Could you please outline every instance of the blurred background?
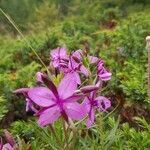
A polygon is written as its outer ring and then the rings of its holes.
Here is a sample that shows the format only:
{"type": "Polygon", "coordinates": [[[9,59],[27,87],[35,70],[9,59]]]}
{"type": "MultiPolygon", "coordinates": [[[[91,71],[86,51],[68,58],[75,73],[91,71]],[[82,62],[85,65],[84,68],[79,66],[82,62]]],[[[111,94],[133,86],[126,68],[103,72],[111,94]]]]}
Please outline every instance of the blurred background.
{"type": "MultiPolygon", "coordinates": [[[[107,88],[103,92],[103,94],[111,98],[112,104],[112,110],[117,106],[114,116],[120,116],[120,123],[127,123],[134,128],[140,128],[140,126],[133,118],[137,116],[144,118],[145,121],[150,122],[150,101],[147,95],[147,54],[145,37],[150,34],[150,0],[0,0],[0,8],[12,19],[24,36],[24,40],[4,15],[0,11],[0,129],[7,128],[11,128],[12,132],[28,140],[35,137],[35,130],[29,132],[31,124],[29,125],[25,122],[30,120],[31,112],[25,113],[25,102],[23,98],[12,94],[12,91],[21,87],[28,87],[35,84],[35,73],[39,70],[44,70],[44,69],[30,48],[26,43],[26,39],[40,56],[46,65],[49,65],[49,51],[59,46],[66,46],[70,51],[78,49],[87,49],[91,54],[95,54],[105,60],[106,65],[112,73],[112,80],[107,84],[107,88]]],[[[140,138],[147,136],[147,147],[150,147],[150,135],[146,133],[142,135],[137,131],[131,131],[131,137],[134,132],[140,136],[135,141],[141,142],[140,138]]],[[[128,138],[126,140],[129,145],[132,144],[128,138]]]]}

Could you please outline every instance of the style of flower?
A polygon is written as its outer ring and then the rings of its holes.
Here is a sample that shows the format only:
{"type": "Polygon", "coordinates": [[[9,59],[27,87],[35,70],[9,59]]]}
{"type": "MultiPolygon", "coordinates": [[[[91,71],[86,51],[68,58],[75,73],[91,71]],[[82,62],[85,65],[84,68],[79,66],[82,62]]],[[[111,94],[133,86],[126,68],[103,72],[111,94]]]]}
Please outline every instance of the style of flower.
{"type": "Polygon", "coordinates": [[[100,96],[96,97],[96,91],[94,91],[90,93],[90,95],[85,98],[84,103],[85,108],[87,113],[88,113],[88,119],[86,123],[87,127],[90,128],[94,122],[95,118],[95,112],[96,110],[105,112],[110,106],[111,108],[111,104],[110,100],[103,96],[100,96]]]}
{"type": "Polygon", "coordinates": [[[41,109],[37,114],[39,117],[38,124],[42,127],[47,126],[45,125],[51,124],[55,121],[61,116],[63,116],[65,120],[68,120],[68,117],[74,120],[78,120],[82,119],[85,115],[85,113],[83,109],[83,105],[78,103],[77,101],[81,99],[83,96],[83,94],[76,94],[77,84],[74,79],[73,79],[68,76],[68,77],[63,78],[58,87],[57,89],[53,82],[45,78],[42,79],[45,81],[42,81],[48,85],[48,89],[47,87],[39,87],[31,88],[28,92],[27,94],[30,100],[37,105],[41,107],[41,109]]]}

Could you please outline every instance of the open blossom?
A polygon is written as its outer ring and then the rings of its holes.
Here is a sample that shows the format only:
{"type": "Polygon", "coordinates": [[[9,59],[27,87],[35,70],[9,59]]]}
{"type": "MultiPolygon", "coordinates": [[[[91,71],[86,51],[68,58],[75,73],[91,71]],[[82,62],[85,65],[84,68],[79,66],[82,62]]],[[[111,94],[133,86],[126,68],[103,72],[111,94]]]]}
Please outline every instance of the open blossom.
{"type": "Polygon", "coordinates": [[[51,63],[54,67],[55,68],[60,68],[62,66],[66,65],[66,64],[68,60],[67,52],[65,48],[61,48],[59,47],[55,49],[50,52],[51,63]]]}
{"type": "Polygon", "coordinates": [[[90,75],[89,74],[89,73],[88,69],[84,66],[82,62],[82,58],[80,52],[81,54],[81,50],[78,50],[74,52],[69,56],[68,54],[67,56],[67,52],[65,48],[58,48],[53,50],[52,50],[50,54],[51,59],[51,63],[55,69],[56,68],[57,68],[65,74],[65,75],[70,76],[75,79],[75,81],[79,84],[81,84],[81,82],[79,74],[80,73],[84,74],[86,76],[90,75]]]}
{"type": "Polygon", "coordinates": [[[85,115],[85,111],[83,109],[83,105],[76,102],[84,96],[82,94],[78,94],[76,93],[77,87],[77,83],[73,79],[69,77],[65,77],[60,83],[57,89],[55,85],[54,85],[52,81],[48,80],[43,78],[44,81],[43,82],[47,84],[48,88],[46,87],[37,87],[29,89],[29,90],[27,93],[27,95],[30,100],[41,108],[40,111],[36,112],[39,117],[38,123],[41,127],[51,124],[55,121],[61,116],[63,116],[67,121],[68,117],[74,120],[78,120],[82,119],[85,115]]]}
{"type": "Polygon", "coordinates": [[[87,113],[88,113],[88,119],[86,123],[87,127],[90,128],[94,122],[95,118],[95,112],[96,110],[105,112],[111,105],[111,104],[110,100],[103,96],[100,96],[96,97],[96,91],[92,91],[94,92],[91,92],[91,94],[85,98],[84,103],[85,108],[87,113]]]}
{"type": "Polygon", "coordinates": [[[86,76],[86,77],[90,75],[89,70],[84,66],[83,61],[83,57],[82,50],[78,50],[74,52],[73,52],[69,58],[69,61],[68,66],[65,70],[65,74],[69,76],[72,76],[78,84],[81,84],[81,81],[79,73],[80,73],[86,76]]]}

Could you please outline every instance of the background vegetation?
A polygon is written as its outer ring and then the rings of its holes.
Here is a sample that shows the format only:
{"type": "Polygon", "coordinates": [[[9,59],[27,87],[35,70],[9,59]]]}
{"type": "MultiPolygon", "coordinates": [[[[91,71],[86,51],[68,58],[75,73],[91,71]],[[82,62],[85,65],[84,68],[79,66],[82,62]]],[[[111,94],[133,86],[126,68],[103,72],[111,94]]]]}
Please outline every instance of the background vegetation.
{"type": "MultiPolygon", "coordinates": [[[[48,129],[42,130],[38,128],[31,116],[31,112],[26,114],[25,109],[25,102],[22,98],[12,94],[12,91],[18,88],[30,86],[34,84],[36,71],[40,69],[44,70],[29,46],[26,43],[26,39],[40,56],[47,66],[49,64],[49,54],[50,50],[59,46],[66,45],[70,51],[81,48],[86,49],[92,54],[96,54],[105,60],[108,67],[111,70],[113,78],[108,84],[106,89],[104,90],[104,94],[108,95],[111,99],[113,105],[112,110],[117,106],[116,111],[109,118],[105,120],[105,131],[103,138],[106,148],[113,150],[120,149],[143,150],[148,150],[150,146],[150,107],[149,100],[147,96],[147,52],[145,48],[145,37],[150,34],[150,4],[149,0],[63,0],[0,0],[0,7],[4,12],[12,18],[24,35],[25,39],[22,38],[2,13],[0,15],[0,129],[8,128],[17,136],[23,138],[26,142],[30,141],[32,148],[37,150],[42,148],[47,150],[52,148],[53,139],[47,135],[48,129]],[[113,127],[111,134],[107,135],[108,130],[113,127]],[[117,119],[119,115],[119,124],[117,119]],[[134,117],[139,117],[142,119],[136,118],[134,117]]],[[[98,147],[91,147],[91,145],[95,145],[99,143],[98,138],[101,134],[98,133],[97,129],[93,128],[90,132],[94,135],[86,140],[81,135],[78,139],[76,149],[95,149],[98,147]]]]}

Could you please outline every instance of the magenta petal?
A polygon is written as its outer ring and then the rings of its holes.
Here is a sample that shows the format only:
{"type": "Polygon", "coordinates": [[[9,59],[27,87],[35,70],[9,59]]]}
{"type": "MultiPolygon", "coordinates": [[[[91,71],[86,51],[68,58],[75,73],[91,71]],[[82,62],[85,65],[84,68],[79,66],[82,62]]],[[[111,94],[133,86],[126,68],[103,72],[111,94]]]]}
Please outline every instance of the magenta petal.
{"type": "Polygon", "coordinates": [[[60,63],[61,60],[64,59],[68,59],[67,53],[65,48],[59,48],[58,46],[58,48],[51,51],[50,53],[51,59],[51,63],[55,68],[58,67],[59,67],[60,63]]]}
{"type": "Polygon", "coordinates": [[[59,48],[59,56],[63,58],[66,58],[67,56],[67,52],[66,48],[62,47],[63,48],[59,48]]]}
{"type": "Polygon", "coordinates": [[[76,51],[71,55],[74,57],[78,58],[80,61],[82,58],[82,50],[78,50],[76,51]]]}
{"type": "Polygon", "coordinates": [[[3,145],[2,150],[14,150],[14,149],[9,143],[5,143],[7,144],[3,145]]]}
{"type": "Polygon", "coordinates": [[[106,72],[104,73],[99,75],[100,79],[104,81],[107,81],[111,79],[111,76],[112,74],[108,72],[106,72]]]}
{"type": "Polygon", "coordinates": [[[96,63],[98,63],[99,59],[98,57],[92,56],[88,56],[89,61],[91,64],[96,63]]]}
{"type": "Polygon", "coordinates": [[[41,83],[43,83],[43,82],[42,78],[43,74],[44,73],[38,72],[36,74],[36,80],[41,83]]]}
{"type": "Polygon", "coordinates": [[[51,124],[59,118],[61,114],[60,111],[60,109],[56,106],[49,108],[45,110],[42,112],[41,113],[39,118],[38,123],[40,127],[43,127],[49,124],[51,124]]]}
{"type": "Polygon", "coordinates": [[[58,88],[58,92],[60,97],[64,99],[65,99],[73,95],[73,94],[77,88],[77,84],[74,78],[71,78],[73,77],[67,74],[66,76],[65,74],[65,76],[61,81],[58,88]]]}
{"type": "Polygon", "coordinates": [[[43,107],[48,107],[54,104],[55,102],[55,98],[53,94],[48,88],[42,87],[37,87],[35,88],[31,88],[33,89],[29,90],[28,95],[31,100],[36,104],[43,107]]]}
{"type": "Polygon", "coordinates": [[[73,75],[76,81],[76,83],[81,84],[81,80],[79,74],[76,72],[74,72],[73,75]]]}
{"type": "Polygon", "coordinates": [[[69,97],[66,99],[65,98],[65,102],[74,102],[79,100],[85,96],[82,94],[73,94],[73,95],[69,97]]]}
{"type": "Polygon", "coordinates": [[[106,111],[107,109],[111,107],[111,101],[107,98],[103,96],[100,96],[95,99],[99,101],[99,106],[102,111],[106,111]]]}
{"type": "Polygon", "coordinates": [[[94,122],[95,116],[95,110],[91,108],[90,112],[89,113],[89,117],[86,123],[88,129],[89,128],[90,128],[94,122]]]}
{"type": "Polygon", "coordinates": [[[68,77],[66,78],[71,78],[73,80],[78,84],[81,84],[81,80],[79,74],[78,73],[74,71],[75,72],[70,72],[65,75],[66,76],[68,77]]]}
{"type": "Polygon", "coordinates": [[[65,48],[61,48],[59,47],[55,49],[50,52],[51,57],[53,58],[57,58],[61,57],[65,58],[67,56],[67,52],[65,48]]]}
{"type": "Polygon", "coordinates": [[[86,112],[89,113],[91,106],[89,99],[86,97],[83,102],[83,106],[86,112]]]}
{"type": "Polygon", "coordinates": [[[80,70],[80,72],[84,74],[85,76],[89,76],[89,71],[85,66],[81,65],[80,70]]]}
{"type": "Polygon", "coordinates": [[[80,63],[77,63],[74,58],[70,56],[69,63],[68,64],[68,68],[70,71],[74,71],[78,70],[79,66],[80,68],[80,63]]]}
{"type": "Polygon", "coordinates": [[[82,108],[84,108],[83,105],[80,104],[76,102],[72,103],[65,103],[65,107],[64,105],[65,109],[65,111],[68,116],[72,119],[75,120],[79,120],[85,117],[86,113],[84,109],[82,108]]]}

